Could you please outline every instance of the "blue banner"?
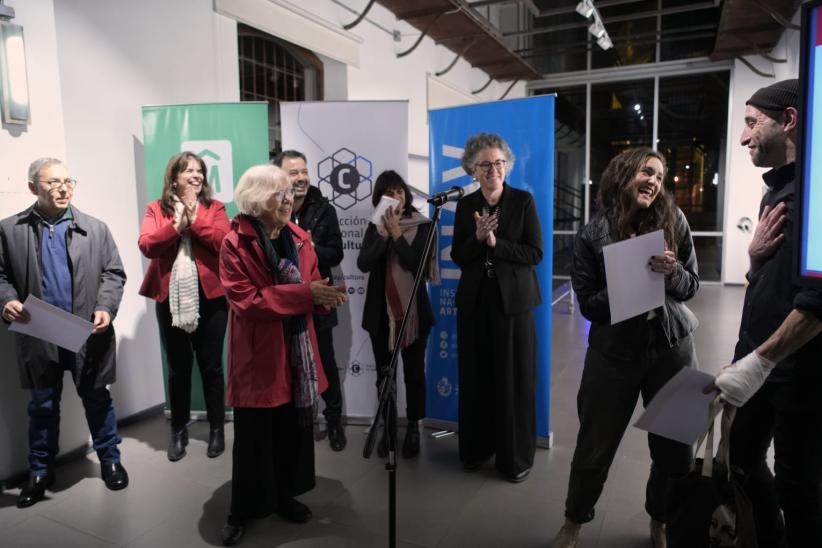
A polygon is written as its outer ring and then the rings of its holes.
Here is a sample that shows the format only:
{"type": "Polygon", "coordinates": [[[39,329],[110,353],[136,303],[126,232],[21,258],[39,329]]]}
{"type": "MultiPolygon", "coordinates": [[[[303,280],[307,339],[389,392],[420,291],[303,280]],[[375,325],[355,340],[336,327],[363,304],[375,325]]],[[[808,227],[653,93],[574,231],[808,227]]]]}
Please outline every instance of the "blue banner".
{"type": "MultiPolygon", "coordinates": [[[[468,187],[466,193],[477,187],[459,164],[467,137],[482,132],[498,133],[507,141],[516,158],[515,165],[506,182],[514,187],[526,190],[534,196],[543,232],[544,257],[537,269],[544,302],[534,310],[537,336],[537,386],[536,390],[537,434],[539,438],[549,438],[551,309],[553,240],[554,96],[541,96],[529,98],[501,101],[429,111],[429,136],[430,194],[438,193],[456,185],[468,187]]],[[[429,287],[431,302],[437,320],[429,344],[427,360],[427,418],[457,423],[459,386],[457,356],[456,291],[460,274],[459,268],[451,260],[450,253],[453,231],[455,204],[448,204],[443,210],[439,233],[440,264],[443,282],[429,287]]]]}

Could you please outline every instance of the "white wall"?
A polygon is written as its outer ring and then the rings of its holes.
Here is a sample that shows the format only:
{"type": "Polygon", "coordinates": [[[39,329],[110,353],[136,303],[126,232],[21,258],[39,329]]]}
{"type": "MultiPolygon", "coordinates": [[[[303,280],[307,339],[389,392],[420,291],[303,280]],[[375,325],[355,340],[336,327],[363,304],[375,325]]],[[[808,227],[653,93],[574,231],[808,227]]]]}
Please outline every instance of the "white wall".
{"type": "MultiPolygon", "coordinates": [[[[747,234],[736,227],[742,218],[747,217],[756,223],[762,195],[766,188],[761,177],[766,170],[752,166],[748,149],[741,146],[739,141],[744,125],[745,102],[759,88],[784,79],[798,77],[799,63],[799,31],[786,30],[771,54],[778,59],[787,59],[788,63],[772,63],[759,56],[753,55],[745,57],[762,72],[776,75],[771,78],[761,77],[739,60],[734,64],[730,97],[730,111],[728,163],[727,169],[728,181],[725,199],[726,209],[725,213],[723,259],[724,282],[743,285],[748,267],[747,249],[752,237],[753,229],[747,234]]],[[[792,21],[799,24],[799,10],[792,21]]]]}
{"type": "MultiPolygon", "coordinates": [[[[0,132],[0,218],[8,217],[30,206],[35,201],[26,184],[28,165],[34,159],[43,156],[65,157],[66,152],[55,33],[55,18],[51,0],[14,0],[5,3],[15,9],[16,15],[14,22],[24,27],[30,100],[31,122],[25,126],[4,124],[0,132]]],[[[27,422],[26,407],[30,394],[20,388],[16,354],[13,335],[0,325],[0,444],[5,450],[0,451],[0,480],[27,469],[27,422]]],[[[63,403],[63,420],[61,426],[61,447],[68,452],[87,443],[88,431],[79,400],[70,387],[65,392],[63,403]]]]}
{"type": "MultiPolygon", "coordinates": [[[[0,216],[4,217],[28,207],[33,201],[25,186],[26,167],[32,159],[46,155],[63,158],[79,183],[73,204],[108,223],[119,248],[128,277],[124,296],[115,325],[118,335],[118,381],[112,387],[116,410],[121,419],[164,401],[159,346],[153,303],[137,295],[146,264],[136,246],[142,214],[147,200],[143,168],[141,110],[143,105],[235,101],[239,99],[236,22],[213,11],[213,3],[205,0],[94,1],[12,0],[6,2],[17,10],[15,22],[25,27],[32,121],[25,127],[4,126],[0,132],[0,216]]],[[[426,38],[413,54],[398,60],[394,53],[408,47],[419,33],[380,6],[373,7],[368,19],[390,29],[399,28],[405,37],[399,42],[367,20],[353,30],[364,40],[359,49],[359,67],[324,58],[326,99],[373,100],[409,100],[409,182],[423,190],[428,190],[427,75],[447,67],[454,54],[426,38]]],[[[0,340],[4,375],[0,380],[0,444],[14,449],[0,454],[0,479],[26,470],[25,407],[28,395],[19,389],[11,336],[3,331],[0,340]]],[[[64,451],[84,444],[88,437],[80,406],[71,387],[67,388],[61,441],[64,451]]],[[[441,79],[467,98],[488,79],[486,75],[462,60],[441,79]]],[[[299,6],[335,26],[354,19],[352,15],[327,0],[304,0],[299,6]]],[[[483,101],[496,100],[509,85],[494,83],[476,97],[483,101]]],[[[524,83],[518,84],[507,97],[523,97],[524,83]]],[[[354,9],[364,8],[366,1],[347,0],[354,9]]]]}

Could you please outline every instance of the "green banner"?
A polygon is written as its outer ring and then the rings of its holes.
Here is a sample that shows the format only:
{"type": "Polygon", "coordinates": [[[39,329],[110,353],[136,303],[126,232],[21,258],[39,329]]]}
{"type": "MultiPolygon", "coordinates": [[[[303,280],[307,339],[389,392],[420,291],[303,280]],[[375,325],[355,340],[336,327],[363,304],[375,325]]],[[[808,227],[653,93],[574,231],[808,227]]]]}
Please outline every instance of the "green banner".
{"type": "MultiPolygon", "coordinates": [[[[146,183],[149,203],[160,198],[163,186],[163,177],[167,162],[174,154],[184,151],[190,151],[202,157],[206,163],[208,181],[214,191],[214,198],[225,203],[229,219],[238,213],[233,203],[233,188],[244,171],[254,165],[268,163],[269,155],[268,128],[268,104],[264,102],[244,102],[239,103],[219,103],[180,105],[146,106],[142,110],[146,183]]],[[[200,376],[194,373],[192,381],[191,411],[198,416],[204,416],[205,407],[200,376]]],[[[163,353],[162,364],[165,381],[168,373],[166,360],[163,353]]],[[[165,382],[167,409],[168,405],[167,381],[165,382]]]]}

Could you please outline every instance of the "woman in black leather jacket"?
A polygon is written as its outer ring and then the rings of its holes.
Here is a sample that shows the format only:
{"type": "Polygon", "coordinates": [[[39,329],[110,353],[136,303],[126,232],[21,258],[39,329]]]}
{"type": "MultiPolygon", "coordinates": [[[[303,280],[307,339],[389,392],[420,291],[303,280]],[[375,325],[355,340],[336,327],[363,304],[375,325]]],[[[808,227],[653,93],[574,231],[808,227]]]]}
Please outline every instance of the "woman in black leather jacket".
{"type": "MultiPolygon", "coordinates": [[[[554,548],[575,547],[581,526],[593,519],[595,505],[602,491],[611,464],[640,395],[645,406],[661,387],[683,367],[697,367],[692,331],[697,327],[697,320],[683,302],[693,297],[699,286],[696,258],[689,225],[663,184],[665,173],[664,157],[650,148],[628,149],[612,159],[602,176],[599,195],[601,210],[577,235],[574,247],[572,282],[583,316],[591,321],[588,347],[577,402],[580,427],[572,463],[565,513],[566,521],[554,541],[554,548]],[[663,229],[666,249],[663,255],[649,258],[648,267],[665,275],[666,304],[650,312],[611,325],[602,247],[606,244],[663,229]]],[[[651,516],[651,535],[654,546],[665,546],[665,495],[670,478],[687,474],[691,459],[691,448],[687,445],[649,433],[648,439],[652,465],[646,489],[646,510],[651,516]]]]}

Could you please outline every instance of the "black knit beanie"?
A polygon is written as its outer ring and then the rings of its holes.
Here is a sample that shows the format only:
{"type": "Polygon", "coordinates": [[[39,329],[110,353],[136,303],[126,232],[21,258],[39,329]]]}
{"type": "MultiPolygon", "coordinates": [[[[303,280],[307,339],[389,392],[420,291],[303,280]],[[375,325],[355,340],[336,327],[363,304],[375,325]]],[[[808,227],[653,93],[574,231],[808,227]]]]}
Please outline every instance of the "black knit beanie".
{"type": "Polygon", "coordinates": [[[798,101],[799,83],[798,79],[789,79],[778,82],[766,87],[761,88],[754,93],[746,103],[759,109],[779,112],[783,111],[788,107],[798,108],[798,101]]]}

